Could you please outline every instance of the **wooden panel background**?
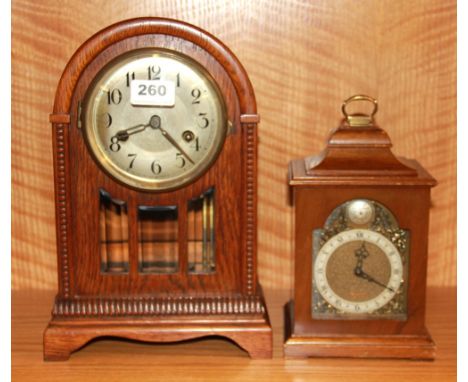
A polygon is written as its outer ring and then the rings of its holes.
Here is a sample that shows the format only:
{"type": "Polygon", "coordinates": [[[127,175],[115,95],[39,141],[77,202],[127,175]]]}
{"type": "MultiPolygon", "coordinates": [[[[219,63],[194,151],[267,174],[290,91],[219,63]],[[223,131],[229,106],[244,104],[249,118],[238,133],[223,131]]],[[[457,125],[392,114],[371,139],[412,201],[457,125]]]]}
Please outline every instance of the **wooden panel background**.
{"type": "Polygon", "coordinates": [[[430,231],[429,285],[456,285],[456,0],[411,1],[400,0],[240,1],[138,1],[14,0],[12,6],[12,264],[13,288],[56,288],[56,270],[51,131],[47,116],[52,110],[55,89],[62,71],[69,58],[82,42],[103,27],[123,19],[142,16],[161,16],[185,20],[207,30],[221,39],[234,51],[249,73],[256,92],[261,122],[259,129],[259,270],[263,285],[271,289],[291,286],[292,264],[292,209],[287,203],[286,173],[288,160],[318,152],[323,146],[329,130],[339,124],[341,101],[352,94],[363,93],[377,97],[381,105],[376,121],[389,132],[397,154],[418,159],[440,183],[433,191],[430,231]]]}

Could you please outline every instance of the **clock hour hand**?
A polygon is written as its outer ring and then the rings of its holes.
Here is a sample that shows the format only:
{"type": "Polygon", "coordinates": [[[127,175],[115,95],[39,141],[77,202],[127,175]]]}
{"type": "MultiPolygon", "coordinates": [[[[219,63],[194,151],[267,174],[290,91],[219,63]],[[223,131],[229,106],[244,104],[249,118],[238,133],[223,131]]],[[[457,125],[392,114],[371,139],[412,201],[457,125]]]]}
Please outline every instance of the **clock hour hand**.
{"type": "Polygon", "coordinates": [[[395,292],[393,289],[378,281],[371,276],[364,272],[361,267],[356,266],[355,270],[354,268],[354,273],[355,275],[368,281],[368,282],[372,282],[378,285],[391,291],[391,292],[395,292]]]}
{"type": "Polygon", "coordinates": [[[126,141],[129,137],[130,135],[138,133],[143,131],[151,124],[141,124],[134,126],[127,129],[121,130],[117,132],[113,138],[117,138],[117,141],[126,141]]]}
{"type": "Polygon", "coordinates": [[[365,243],[363,242],[360,248],[358,248],[355,252],[355,256],[358,258],[355,270],[356,273],[356,269],[360,269],[362,272],[363,260],[366,258],[370,255],[365,246],[365,243]]]}
{"type": "Polygon", "coordinates": [[[161,121],[159,116],[155,115],[153,115],[150,120],[149,126],[154,129],[159,129],[164,137],[182,154],[185,156],[190,163],[195,164],[195,163],[190,157],[166,130],[161,127],[161,121]]]}

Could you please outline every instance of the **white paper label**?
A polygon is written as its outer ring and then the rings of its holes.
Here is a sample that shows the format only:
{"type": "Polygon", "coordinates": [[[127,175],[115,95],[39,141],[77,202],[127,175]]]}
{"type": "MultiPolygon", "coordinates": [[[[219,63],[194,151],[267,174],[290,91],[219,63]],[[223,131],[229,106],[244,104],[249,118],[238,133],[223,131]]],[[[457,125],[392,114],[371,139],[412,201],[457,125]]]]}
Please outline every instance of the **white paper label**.
{"type": "Polygon", "coordinates": [[[159,106],[174,106],[175,102],[175,83],[171,81],[153,80],[132,80],[130,86],[130,101],[132,105],[159,106]]]}

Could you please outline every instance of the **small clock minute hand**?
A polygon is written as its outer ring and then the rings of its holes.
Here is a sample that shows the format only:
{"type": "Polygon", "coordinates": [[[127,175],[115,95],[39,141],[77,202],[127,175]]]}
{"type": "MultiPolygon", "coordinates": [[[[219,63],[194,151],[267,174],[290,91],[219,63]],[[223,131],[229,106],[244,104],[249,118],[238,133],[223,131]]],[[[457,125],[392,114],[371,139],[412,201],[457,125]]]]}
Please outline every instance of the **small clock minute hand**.
{"type": "Polygon", "coordinates": [[[172,145],[178,149],[180,153],[184,155],[187,159],[187,160],[193,164],[195,164],[195,163],[190,157],[173,138],[166,130],[161,127],[161,120],[159,116],[155,115],[153,116],[152,116],[150,120],[149,125],[152,129],[156,129],[160,130],[162,134],[172,145]]]}
{"type": "Polygon", "coordinates": [[[355,275],[368,281],[376,284],[391,291],[392,292],[396,292],[391,288],[378,281],[371,276],[364,272],[361,267],[356,267],[354,270],[355,275]]]}

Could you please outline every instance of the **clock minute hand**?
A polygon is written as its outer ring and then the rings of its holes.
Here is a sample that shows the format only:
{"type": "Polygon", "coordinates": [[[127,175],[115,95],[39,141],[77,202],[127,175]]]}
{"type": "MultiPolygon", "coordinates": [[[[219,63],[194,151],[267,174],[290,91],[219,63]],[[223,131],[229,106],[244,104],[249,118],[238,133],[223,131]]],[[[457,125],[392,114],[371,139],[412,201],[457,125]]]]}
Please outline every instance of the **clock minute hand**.
{"type": "Polygon", "coordinates": [[[393,289],[378,281],[371,276],[364,272],[361,267],[356,267],[354,270],[355,275],[368,281],[368,282],[372,282],[378,285],[391,291],[391,292],[395,292],[393,289]]]}
{"type": "Polygon", "coordinates": [[[152,117],[151,117],[149,125],[154,129],[159,129],[164,137],[175,147],[179,150],[179,152],[185,156],[190,163],[195,164],[195,163],[190,157],[182,148],[177,142],[166,130],[161,127],[161,122],[159,117],[158,116],[154,116],[152,117]]]}

